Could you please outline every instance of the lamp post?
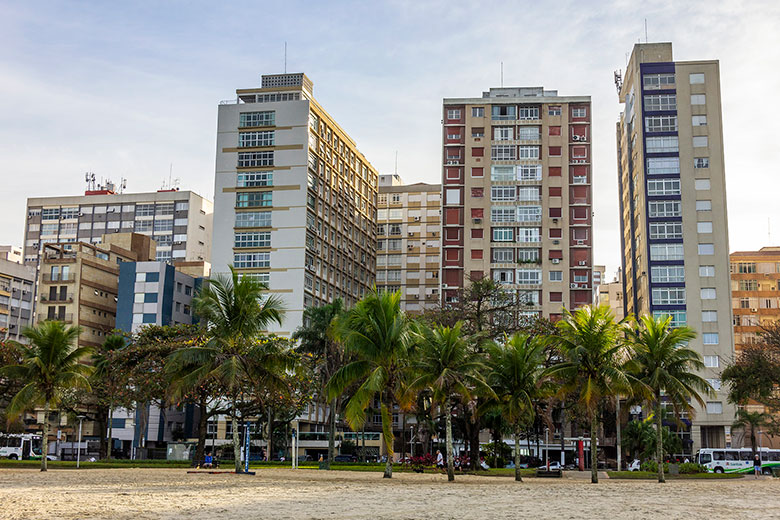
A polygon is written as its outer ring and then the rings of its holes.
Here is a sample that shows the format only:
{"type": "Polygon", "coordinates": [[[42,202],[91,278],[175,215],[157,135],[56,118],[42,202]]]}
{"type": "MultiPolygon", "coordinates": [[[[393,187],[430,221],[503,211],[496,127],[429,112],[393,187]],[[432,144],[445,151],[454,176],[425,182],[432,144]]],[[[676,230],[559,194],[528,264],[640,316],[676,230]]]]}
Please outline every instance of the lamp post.
{"type": "Polygon", "coordinates": [[[84,415],[78,415],[79,423],[79,428],[77,448],[77,469],[80,468],[80,453],[82,434],[82,422],[85,417],[84,415]]]}
{"type": "Polygon", "coordinates": [[[759,430],[758,433],[758,449],[759,461],[762,461],[761,444],[761,440],[762,430],[759,430]]]}
{"type": "Polygon", "coordinates": [[[545,426],[545,462],[546,468],[549,472],[549,453],[548,438],[549,428],[545,426]]]}

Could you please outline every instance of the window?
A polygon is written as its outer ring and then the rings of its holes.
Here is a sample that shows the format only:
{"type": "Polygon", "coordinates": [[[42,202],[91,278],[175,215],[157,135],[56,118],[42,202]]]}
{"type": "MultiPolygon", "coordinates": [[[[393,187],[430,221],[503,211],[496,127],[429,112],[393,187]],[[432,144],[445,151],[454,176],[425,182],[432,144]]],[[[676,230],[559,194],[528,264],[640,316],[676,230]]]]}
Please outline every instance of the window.
{"type": "Polygon", "coordinates": [[[584,107],[574,107],[576,108],[572,108],[572,117],[575,118],[583,118],[587,117],[587,109],[584,107]]]}
{"type": "Polygon", "coordinates": [[[702,322],[710,323],[714,323],[718,321],[717,312],[718,311],[710,310],[704,310],[706,311],[702,311],[702,322]]]}
{"type": "Polygon", "coordinates": [[[541,137],[540,127],[534,126],[520,126],[517,133],[517,138],[520,140],[539,140],[541,137]]]}
{"type": "Polygon", "coordinates": [[[711,222],[698,222],[697,225],[697,232],[700,233],[712,233],[713,231],[713,223],[711,222]]]}
{"type": "Polygon", "coordinates": [[[272,212],[268,211],[264,211],[262,212],[248,212],[236,213],[235,227],[239,228],[254,227],[264,227],[271,226],[271,218],[272,212]]]}
{"type": "Polygon", "coordinates": [[[493,271],[493,280],[498,283],[513,283],[514,270],[506,269],[498,269],[493,271]]]}
{"type": "Polygon", "coordinates": [[[657,310],[652,312],[655,318],[662,318],[671,317],[669,326],[673,328],[685,326],[687,323],[687,312],[678,310],[657,310]]]}
{"type": "Polygon", "coordinates": [[[558,282],[562,281],[562,271],[550,271],[549,274],[549,280],[552,282],[558,282]]]}
{"type": "Polygon", "coordinates": [[[517,269],[516,284],[541,284],[541,269],[517,269]]]}
{"type": "Polygon", "coordinates": [[[460,189],[445,189],[446,201],[447,205],[460,205],[460,189]]]}
{"type": "Polygon", "coordinates": [[[658,180],[648,180],[648,195],[651,196],[676,195],[681,195],[680,179],[660,179],[658,180]]]}
{"type": "Polygon", "coordinates": [[[270,267],[270,252],[253,252],[251,253],[234,253],[233,266],[236,268],[257,268],[270,267]]]}
{"type": "Polygon", "coordinates": [[[155,209],[154,204],[136,204],[135,209],[135,217],[148,216],[153,216],[155,209]]]}
{"type": "Polygon", "coordinates": [[[675,77],[674,73],[657,73],[653,74],[643,74],[643,88],[647,90],[651,90],[671,88],[675,86],[675,77]]]}
{"type": "Polygon", "coordinates": [[[691,97],[691,105],[705,105],[706,103],[706,98],[705,94],[692,94],[691,97]]]}
{"type": "Polygon", "coordinates": [[[234,239],[234,247],[238,248],[259,247],[270,247],[271,243],[271,232],[236,232],[234,239]]]}
{"type": "Polygon", "coordinates": [[[513,120],[517,119],[516,114],[516,106],[500,105],[493,105],[491,109],[491,115],[493,120],[513,120]]]}
{"type": "Polygon", "coordinates": [[[542,165],[518,165],[517,168],[517,181],[536,181],[541,180],[542,176],[542,165]]]}
{"type": "Polygon", "coordinates": [[[706,345],[715,345],[719,344],[719,334],[717,333],[703,333],[702,336],[703,344],[706,345]]]}
{"type": "Polygon", "coordinates": [[[510,248],[494,248],[492,251],[492,263],[514,263],[514,250],[510,248]]]}
{"type": "Polygon", "coordinates": [[[651,281],[654,283],[677,283],[685,281],[685,275],[683,266],[653,266],[651,269],[651,281]]]}
{"type": "Polygon", "coordinates": [[[478,178],[484,177],[484,171],[483,167],[472,167],[471,170],[471,176],[474,177],[480,177],[478,178]]]}
{"type": "Polygon", "coordinates": [[[653,218],[658,217],[677,217],[681,216],[681,205],[680,201],[651,201],[648,203],[649,213],[649,217],[653,218]]]}
{"type": "Polygon", "coordinates": [[[699,276],[702,277],[714,277],[715,275],[715,267],[712,265],[701,265],[703,266],[699,266],[699,276]]]}
{"type": "Polygon", "coordinates": [[[154,220],[154,229],[155,233],[160,232],[169,231],[173,231],[173,220],[169,219],[162,220],[154,220]]]}
{"type": "Polygon", "coordinates": [[[644,95],[645,111],[671,111],[677,109],[676,98],[676,94],[658,94],[654,95],[644,95]]]}
{"type": "Polygon", "coordinates": [[[516,210],[514,206],[495,206],[491,208],[491,222],[516,222],[516,210]]]}
{"type": "Polygon", "coordinates": [[[696,210],[699,211],[711,211],[712,209],[712,205],[711,200],[697,200],[696,203],[696,210]]]}
{"type": "Polygon", "coordinates": [[[146,220],[142,221],[135,221],[135,232],[141,233],[145,233],[152,232],[153,228],[153,222],[150,220],[146,220]]]}
{"type": "Polygon", "coordinates": [[[694,168],[699,169],[705,168],[709,168],[709,158],[705,157],[701,157],[697,158],[694,158],[694,168]]]}
{"type": "Polygon", "coordinates": [[[714,244],[698,244],[698,254],[701,255],[714,255],[714,244]]]}
{"type": "Polygon", "coordinates": [[[705,77],[703,73],[693,73],[689,74],[689,83],[692,84],[703,84],[705,81],[705,77]]]}
{"type": "Polygon", "coordinates": [[[491,201],[512,201],[516,200],[516,188],[513,186],[507,186],[495,185],[491,187],[491,201]]]}
{"type": "Polygon", "coordinates": [[[718,391],[720,391],[722,387],[722,384],[720,379],[707,379],[707,382],[712,386],[713,390],[718,391]]]}
{"type": "Polygon", "coordinates": [[[238,160],[237,167],[256,167],[273,166],[274,162],[274,151],[263,151],[261,152],[238,152],[238,160]]]}
{"type": "Polygon", "coordinates": [[[525,202],[539,201],[541,197],[540,187],[517,187],[517,200],[525,202]]]}
{"type": "Polygon", "coordinates": [[[647,175],[666,174],[680,174],[680,168],[679,157],[667,157],[663,158],[647,158],[647,175]]]}
{"type": "Polygon", "coordinates": [[[677,136],[664,136],[662,137],[650,137],[646,138],[646,149],[647,153],[654,153],[679,152],[679,142],[677,136]]]}
{"type": "Polygon", "coordinates": [[[522,243],[537,243],[541,242],[541,228],[517,228],[517,242],[522,243]]]}
{"type": "Polygon", "coordinates": [[[706,136],[694,136],[693,139],[693,146],[696,147],[707,147],[708,145],[708,137],[706,136]]]}
{"type": "Polygon", "coordinates": [[[560,157],[561,155],[561,147],[559,146],[550,146],[548,149],[548,153],[550,157],[560,157]]]}
{"type": "Polygon", "coordinates": [[[239,127],[252,127],[271,126],[275,125],[275,111],[265,111],[261,112],[255,112],[239,113],[239,127]]]}
{"type": "Polygon", "coordinates": [[[238,173],[237,178],[237,187],[273,186],[273,172],[247,172],[245,173],[238,173]]]}
{"type": "Polygon", "coordinates": [[[519,159],[539,159],[540,155],[540,146],[519,146],[519,156],[518,154],[519,159]]]}
{"type": "Polygon", "coordinates": [[[537,222],[541,221],[542,210],[541,206],[517,206],[517,222],[537,222]]]}
{"type": "Polygon", "coordinates": [[[447,119],[450,120],[460,120],[461,116],[461,110],[459,109],[448,109],[447,112],[447,119]]]}
{"type": "Polygon", "coordinates": [[[709,179],[695,179],[695,189],[698,190],[710,190],[711,188],[711,184],[709,179]]]}
{"type": "MultiPolygon", "coordinates": [[[[491,160],[516,160],[517,156],[517,147],[510,145],[493,145],[491,148],[491,160]]],[[[537,149],[537,159],[538,157],[538,147],[537,149]]]]}
{"type": "Polygon", "coordinates": [[[683,244],[650,244],[650,259],[654,261],[681,260],[684,258],[683,251],[683,244]]]}
{"type": "Polygon", "coordinates": [[[652,288],[652,303],[655,305],[681,305],[685,304],[685,288],[652,288]]]}
{"type": "Polygon", "coordinates": [[[245,132],[239,133],[239,138],[238,147],[250,147],[273,146],[275,142],[275,133],[272,129],[271,131],[245,132]]]}
{"type": "Polygon", "coordinates": [[[743,291],[753,291],[758,290],[757,280],[738,280],[738,290],[743,291]]]}
{"type": "Polygon", "coordinates": [[[719,356],[715,355],[704,355],[703,358],[705,367],[712,368],[719,368],[719,356]]]}
{"type": "Polygon", "coordinates": [[[714,288],[701,288],[700,291],[700,296],[702,300],[712,300],[716,299],[716,289],[714,288]]]}
{"type": "Polygon", "coordinates": [[[484,117],[484,107],[472,107],[472,117],[484,117]]]}
{"type": "Polygon", "coordinates": [[[272,192],[268,191],[269,192],[260,192],[238,193],[236,195],[236,207],[242,208],[243,207],[255,207],[272,206],[272,192]]]}
{"type": "Polygon", "coordinates": [[[744,262],[737,264],[737,272],[741,274],[749,274],[756,273],[756,263],[750,263],[744,262]]]}
{"type": "Polygon", "coordinates": [[[495,242],[501,242],[512,241],[514,240],[513,233],[513,228],[493,228],[492,232],[493,238],[491,239],[495,242]]]}
{"type": "Polygon", "coordinates": [[[491,167],[491,181],[514,181],[516,175],[514,166],[497,166],[495,165],[491,167]]]}
{"type": "Polygon", "coordinates": [[[677,116],[647,116],[645,119],[645,132],[676,132],[678,129],[677,116]]]}
{"type": "Polygon", "coordinates": [[[561,116],[561,106],[549,106],[548,109],[548,115],[551,116],[561,116]]]}
{"type": "Polygon", "coordinates": [[[718,401],[708,401],[706,404],[706,410],[708,414],[723,414],[723,406],[722,402],[718,401]]]}
{"type": "Polygon", "coordinates": [[[472,129],[472,138],[480,138],[484,137],[484,128],[480,128],[474,127],[472,129]]]}
{"type": "Polygon", "coordinates": [[[535,120],[540,118],[539,113],[539,107],[524,107],[520,106],[518,112],[518,119],[523,120],[535,120]]]}
{"type": "Polygon", "coordinates": [[[493,127],[493,139],[497,141],[512,140],[514,139],[514,127],[493,127]]]}
{"type": "Polygon", "coordinates": [[[706,115],[693,115],[692,118],[692,126],[696,127],[697,126],[706,126],[707,124],[707,120],[706,115]]]}
{"type": "Polygon", "coordinates": [[[60,208],[43,208],[42,213],[41,220],[55,220],[59,219],[60,208]]]}

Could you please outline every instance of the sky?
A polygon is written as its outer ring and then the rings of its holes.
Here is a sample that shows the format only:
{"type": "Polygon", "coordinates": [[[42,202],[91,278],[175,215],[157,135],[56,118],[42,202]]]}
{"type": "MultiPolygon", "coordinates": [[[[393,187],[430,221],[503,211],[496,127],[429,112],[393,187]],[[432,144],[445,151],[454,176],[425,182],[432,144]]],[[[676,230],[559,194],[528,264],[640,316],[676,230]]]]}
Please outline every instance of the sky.
{"type": "Polygon", "coordinates": [[[780,1],[572,1],[542,2],[427,0],[316,2],[312,1],[258,2],[139,1],[115,2],[0,1],[0,244],[22,245],[26,197],[82,194],[85,171],[95,172],[97,178],[127,179],[127,192],[155,191],[171,176],[180,180],[180,187],[213,198],[217,105],[220,100],[235,98],[235,89],[259,87],[261,74],[284,72],[284,45],[287,41],[287,72],[305,72],[314,82],[314,96],[351,136],[380,173],[397,171],[406,182],[441,182],[441,104],[444,97],[476,97],[499,82],[502,61],[505,86],[542,86],[565,95],[591,95],[593,106],[594,206],[595,264],[606,264],[609,279],[620,264],[615,129],[620,110],[612,72],[624,68],[633,44],[645,40],[645,18],[648,41],[673,41],[675,60],[720,59],[730,243],[730,250],[749,250],[780,243],[777,169],[780,103],[770,101],[780,92],[780,37],[775,30],[780,20],[780,1]]]}

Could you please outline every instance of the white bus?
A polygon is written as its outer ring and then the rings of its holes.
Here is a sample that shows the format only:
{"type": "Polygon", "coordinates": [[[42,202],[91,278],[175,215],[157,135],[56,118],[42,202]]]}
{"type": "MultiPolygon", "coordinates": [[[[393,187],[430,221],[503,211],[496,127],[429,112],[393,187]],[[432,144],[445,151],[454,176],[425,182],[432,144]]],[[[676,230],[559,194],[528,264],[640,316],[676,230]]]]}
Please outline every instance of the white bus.
{"type": "MultiPolygon", "coordinates": [[[[41,436],[33,434],[12,434],[0,433],[0,457],[7,458],[13,460],[41,460],[42,444],[41,436]]],[[[47,460],[57,460],[57,457],[53,455],[47,455],[47,460]]]]}
{"type": "MultiPolygon", "coordinates": [[[[707,467],[710,472],[721,473],[751,473],[754,471],[753,466],[753,453],[751,449],[745,449],[705,448],[699,450],[696,455],[696,462],[707,467]]],[[[761,460],[762,473],[767,474],[771,474],[773,467],[780,467],[780,450],[774,449],[762,448],[757,451],[761,460]]]]}

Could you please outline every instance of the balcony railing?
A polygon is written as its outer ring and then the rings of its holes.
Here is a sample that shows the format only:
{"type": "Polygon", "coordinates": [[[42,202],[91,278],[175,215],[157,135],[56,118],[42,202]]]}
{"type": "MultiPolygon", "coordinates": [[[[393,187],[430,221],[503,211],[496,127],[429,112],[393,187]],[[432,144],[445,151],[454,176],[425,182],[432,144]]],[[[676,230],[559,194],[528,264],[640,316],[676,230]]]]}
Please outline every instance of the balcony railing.
{"type": "Polygon", "coordinates": [[[60,321],[68,324],[73,323],[73,314],[69,313],[64,314],[60,314],[52,316],[44,316],[42,315],[38,316],[37,322],[40,323],[46,321],[60,321]]]}
{"type": "Polygon", "coordinates": [[[66,295],[57,294],[53,296],[51,295],[42,295],[40,300],[44,303],[55,303],[59,302],[64,303],[71,303],[73,300],[73,295],[74,294],[70,293],[66,295]]]}
{"type": "Polygon", "coordinates": [[[75,273],[68,273],[66,274],[43,274],[42,279],[44,283],[54,283],[73,282],[75,279],[75,273]]]}

